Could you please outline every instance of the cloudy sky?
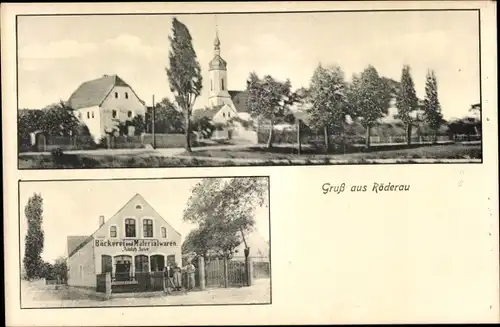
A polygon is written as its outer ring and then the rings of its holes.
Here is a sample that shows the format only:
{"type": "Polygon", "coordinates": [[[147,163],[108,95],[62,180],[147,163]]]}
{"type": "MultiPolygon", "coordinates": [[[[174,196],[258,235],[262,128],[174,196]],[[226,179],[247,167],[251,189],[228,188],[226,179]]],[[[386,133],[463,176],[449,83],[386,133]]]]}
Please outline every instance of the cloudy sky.
{"type": "MultiPolygon", "coordinates": [[[[119,210],[137,193],[141,194],[148,203],[184,237],[197,225],[182,222],[182,215],[193,186],[201,180],[198,179],[173,179],[169,180],[99,181],[30,182],[22,182],[20,188],[20,205],[21,257],[24,257],[24,241],[27,229],[27,225],[24,210],[29,198],[35,193],[40,193],[43,199],[43,229],[45,233],[45,244],[42,259],[50,261],[67,254],[67,236],[90,235],[97,230],[99,222],[99,216],[104,215],[106,220],[110,218],[119,210]]],[[[267,241],[269,240],[269,209],[266,202],[263,207],[256,209],[255,216],[256,222],[255,231],[267,241]]]]}
{"type": "MultiPolygon", "coordinates": [[[[228,89],[243,90],[247,76],[252,70],[262,75],[269,74],[279,79],[290,78],[294,88],[308,85],[314,69],[320,62],[324,65],[339,64],[348,78],[370,64],[375,66],[380,74],[399,80],[403,64],[410,64],[419,97],[424,97],[425,76],[428,69],[434,69],[438,79],[439,94],[445,118],[466,115],[470,104],[479,102],[479,65],[477,12],[455,12],[378,12],[238,15],[232,14],[206,15],[182,15],[177,17],[187,25],[192,35],[195,49],[204,74],[204,91],[195,106],[202,107],[207,103],[208,63],[213,55],[213,41],[217,22],[221,43],[221,55],[228,63],[228,89]]],[[[86,16],[18,17],[19,85],[19,108],[39,108],[62,99],[67,100],[71,94],[82,82],[108,74],[117,74],[130,84],[144,101],[151,105],[152,98],[171,97],[165,71],[167,64],[172,15],[136,16],[86,16]]]]}

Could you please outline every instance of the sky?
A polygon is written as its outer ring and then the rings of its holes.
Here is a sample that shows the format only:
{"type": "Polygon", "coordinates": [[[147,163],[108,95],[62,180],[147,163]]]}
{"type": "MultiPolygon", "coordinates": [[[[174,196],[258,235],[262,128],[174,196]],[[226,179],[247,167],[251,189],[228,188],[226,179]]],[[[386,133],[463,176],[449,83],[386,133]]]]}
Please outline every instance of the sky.
{"type": "MultiPolygon", "coordinates": [[[[183,239],[197,225],[183,222],[182,215],[192,188],[201,179],[163,179],[161,180],[71,181],[25,182],[20,183],[20,215],[21,259],[24,255],[24,244],[27,228],[27,224],[24,209],[30,197],[35,193],[41,194],[43,201],[43,221],[42,225],[45,235],[44,249],[42,255],[43,259],[50,262],[59,257],[67,255],[67,236],[91,235],[97,230],[99,223],[99,216],[104,215],[106,221],[118,211],[137,193],[141,194],[148,203],[175,229],[180,232],[183,239]]],[[[267,200],[263,206],[255,210],[255,232],[268,242],[269,239],[269,210],[267,200]]]]}
{"type": "MultiPolygon", "coordinates": [[[[325,66],[340,65],[348,78],[372,64],[381,75],[400,80],[402,65],[410,64],[418,97],[424,98],[425,77],[428,69],[434,69],[438,82],[438,90],[444,118],[467,116],[470,105],[480,101],[479,78],[478,19],[477,12],[442,11],[438,12],[383,12],[254,14],[248,15],[223,14],[213,15],[178,15],[178,19],[187,25],[193,38],[193,45],[203,72],[204,88],[194,107],[204,107],[208,102],[208,64],[213,56],[213,43],[216,27],[221,41],[221,55],[228,63],[228,89],[233,90],[245,90],[248,74],[253,71],[260,75],[268,74],[280,80],[290,79],[294,89],[308,86],[315,67],[320,63],[325,66]]],[[[172,98],[165,71],[167,66],[172,15],[111,16],[18,17],[18,54],[19,108],[40,108],[60,100],[66,100],[81,83],[104,75],[119,74],[147,104],[151,106],[153,94],[157,101],[164,97],[172,98]]]]}

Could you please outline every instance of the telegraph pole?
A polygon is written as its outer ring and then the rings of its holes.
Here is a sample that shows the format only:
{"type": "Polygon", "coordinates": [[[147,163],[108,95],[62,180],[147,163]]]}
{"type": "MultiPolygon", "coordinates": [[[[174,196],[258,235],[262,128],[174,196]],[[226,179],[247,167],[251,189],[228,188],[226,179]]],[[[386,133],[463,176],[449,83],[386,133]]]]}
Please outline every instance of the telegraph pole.
{"type": "Polygon", "coordinates": [[[156,148],[155,131],[155,98],[153,94],[152,99],[152,132],[153,144],[153,148],[156,148]]]}

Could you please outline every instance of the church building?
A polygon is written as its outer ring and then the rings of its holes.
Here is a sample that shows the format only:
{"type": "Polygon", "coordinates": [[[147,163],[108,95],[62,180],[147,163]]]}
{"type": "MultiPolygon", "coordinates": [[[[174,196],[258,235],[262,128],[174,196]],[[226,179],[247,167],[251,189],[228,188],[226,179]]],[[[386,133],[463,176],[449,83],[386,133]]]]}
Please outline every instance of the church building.
{"type": "Polygon", "coordinates": [[[193,115],[194,121],[203,118],[207,118],[215,124],[220,124],[224,125],[232,122],[231,126],[234,136],[244,138],[248,137],[248,132],[241,124],[238,120],[249,121],[250,117],[246,103],[247,97],[247,91],[229,90],[228,71],[228,67],[227,62],[221,57],[221,43],[217,31],[214,41],[214,55],[209,64],[209,70],[208,74],[210,85],[207,108],[193,110],[193,115]]]}

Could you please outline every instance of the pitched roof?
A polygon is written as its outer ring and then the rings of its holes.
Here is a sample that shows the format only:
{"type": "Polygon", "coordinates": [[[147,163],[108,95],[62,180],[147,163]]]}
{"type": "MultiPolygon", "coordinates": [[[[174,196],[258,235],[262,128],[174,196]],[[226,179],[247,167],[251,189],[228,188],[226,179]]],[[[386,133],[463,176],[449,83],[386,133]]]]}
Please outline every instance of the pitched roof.
{"type": "MultiPolygon", "coordinates": [[[[100,230],[102,226],[98,227],[91,236],[68,236],[68,257],[70,257],[87,244],[94,239],[94,235],[100,230]],[[75,242],[72,242],[72,245],[75,244],[77,245],[70,252],[70,238],[74,238],[75,242]],[[76,244],[78,239],[80,244],[76,244]]],[[[157,212],[139,193],[136,193],[130,200],[126,202],[126,204],[121,207],[111,218],[113,218],[129,204],[134,200],[138,198],[142,202],[150,207],[153,211],[155,213],[175,232],[180,235],[181,234],[157,212]]]]}
{"type": "Polygon", "coordinates": [[[89,236],[68,236],[67,239],[67,243],[68,257],[72,254],[79,245],[86,241],[89,236]]]}
{"type": "Polygon", "coordinates": [[[241,91],[231,90],[233,91],[228,91],[230,95],[237,112],[249,112],[247,105],[248,94],[247,91],[241,91]]]}
{"type": "Polygon", "coordinates": [[[117,75],[105,75],[99,78],[82,83],[70,97],[68,101],[68,106],[74,109],[77,109],[95,106],[99,106],[105,99],[114,86],[126,86],[131,87],[117,75]]]}
{"type": "Polygon", "coordinates": [[[223,105],[219,105],[207,108],[193,110],[193,117],[195,120],[200,119],[205,117],[211,119],[218,113],[221,108],[225,106],[225,104],[221,104],[223,105]]]}

